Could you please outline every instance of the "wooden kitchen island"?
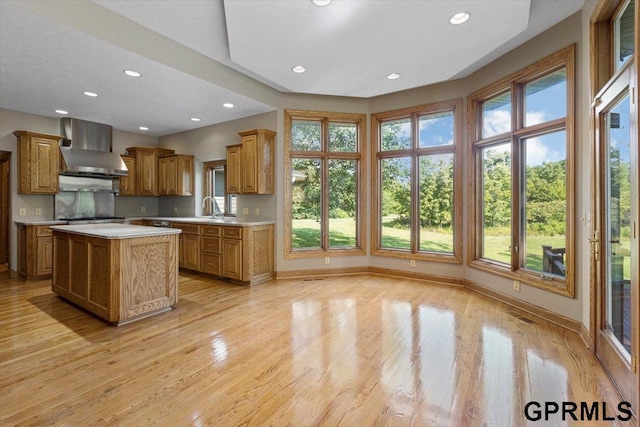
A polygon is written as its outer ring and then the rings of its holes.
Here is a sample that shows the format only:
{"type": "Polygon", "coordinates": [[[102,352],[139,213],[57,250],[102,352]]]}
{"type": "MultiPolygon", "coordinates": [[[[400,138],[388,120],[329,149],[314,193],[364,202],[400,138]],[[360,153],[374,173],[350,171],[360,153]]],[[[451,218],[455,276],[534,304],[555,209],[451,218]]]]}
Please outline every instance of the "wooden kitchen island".
{"type": "Polygon", "coordinates": [[[65,299],[117,325],[126,323],[170,310],[178,301],[178,236],[182,230],[107,223],[103,224],[63,225],[52,226],[53,236],[53,269],[52,290],[65,299]]]}

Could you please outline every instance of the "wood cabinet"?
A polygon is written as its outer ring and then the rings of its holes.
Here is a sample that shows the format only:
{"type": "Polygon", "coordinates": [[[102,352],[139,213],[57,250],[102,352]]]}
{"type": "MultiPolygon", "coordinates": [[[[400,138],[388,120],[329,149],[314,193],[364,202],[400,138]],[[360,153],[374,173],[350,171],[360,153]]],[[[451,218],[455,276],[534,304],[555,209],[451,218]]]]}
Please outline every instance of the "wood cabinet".
{"type": "Polygon", "coordinates": [[[274,247],[273,224],[236,226],[180,223],[171,223],[171,228],[178,228],[182,229],[179,254],[180,267],[199,272],[231,279],[235,282],[243,284],[254,284],[271,279],[274,272],[274,247]],[[201,258],[196,266],[196,260],[197,256],[201,258]]]}
{"type": "Polygon", "coordinates": [[[53,234],[55,265],[53,273],[52,290],[68,300],[111,322],[122,324],[169,310],[178,302],[178,267],[177,260],[178,234],[157,235],[125,238],[101,238],[55,230],[53,234]]]}
{"type": "Polygon", "coordinates": [[[58,180],[60,165],[60,156],[59,141],[62,137],[61,136],[42,134],[25,131],[15,131],[13,134],[18,138],[18,193],[23,194],[54,194],[58,193],[58,180]]]}
{"type": "Polygon", "coordinates": [[[52,232],[48,225],[32,225],[18,224],[17,231],[18,253],[18,273],[20,277],[26,280],[38,280],[50,278],[52,274],[53,266],[53,249],[52,232]]]}
{"type": "Polygon", "coordinates": [[[186,155],[172,155],[159,158],[158,165],[159,196],[192,196],[194,191],[194,156],[186,155]]]}
{"type": "Polygon", "coordinates": [[[180,268],[198,271],[200,270],[200,226],[196,224],[180,223],[171,223],[169,227],[183,230],[179,237],[179,264],[180,268]]]}
{"type": "Polygon", "coordinates": [[[274,190],[275,137],[276,133],[265,129],[256,129],[239,133],[242,138],[241,144],[227,147],[227,193],[236,194],[273,194],[274,190]]]}
{"type": "Polygon", "coordinates": [[[121,157],[126,166],[130,175],[124,176],[119,178],[119,196],[136,196],[136,179],[135,156],[121,155],[121,157]]]}
{"type": "Polygon", "coordinates": [[[137,196],[159,196],[158,181],[158,161],[160,157],[174,154],[174,150],[152,147],[131,147],[127,149],[127,153],[135,157],[135,183],[137,196]]]}
{"type": "Polygon", "coordinates": [[[241,171],[241,157],[242,145],[234,145],[226,147],[226,170],[225,174],[226,190],[226,194],[242,194],[241,171]]]}
{"type": "Polygon", "coordinates": [[[221,275],[221,249],[220,226],[215,226],[203,225],[201,228],[201,271],[204,273],[219,276],[221,275]]]}

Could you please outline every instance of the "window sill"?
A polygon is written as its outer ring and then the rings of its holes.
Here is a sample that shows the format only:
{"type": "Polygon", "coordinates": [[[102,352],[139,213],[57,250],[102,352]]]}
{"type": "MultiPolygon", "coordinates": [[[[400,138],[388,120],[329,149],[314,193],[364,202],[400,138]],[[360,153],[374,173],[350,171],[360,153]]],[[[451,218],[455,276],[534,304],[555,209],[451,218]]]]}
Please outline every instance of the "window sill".
{"type": "Polygon", "coordinates": [[[290,250],[286,252],[284,258],[287,259],[305,259],[327,257],[357,256],[362,256],[367,254],[363,249],[355,247],[357,248],[350,248],[338,249],[336,248],[327,250],[317,249],[302,249],[290,250]]]}
{"type": "Polygon", "coordinates": [[[512,280],[517,280],[523,284],[541,289],[560,295],[571,298],[575,298],[575,294],[573,286],[569,276],[570,272],[568,270],[566,279],[562,279],[556,276],[546,276],[541,273],[525,270],[511,271],[510,267],[489,260],[477,259],[468,262],[469,267],[512,280]]]}
{"type": "Polygon", "coordinates": [[[372,251],[372,255],[377,256],[406,259],[410,259],[418,261],[422,261],[453,264],[462,264],[462,260],[461,257],[454,254],[446,253],[438,254],[440,253],[426,253],[422,252],[418,253],[413,253],[408,250],[381,248],[376,248],[372,251]]]}

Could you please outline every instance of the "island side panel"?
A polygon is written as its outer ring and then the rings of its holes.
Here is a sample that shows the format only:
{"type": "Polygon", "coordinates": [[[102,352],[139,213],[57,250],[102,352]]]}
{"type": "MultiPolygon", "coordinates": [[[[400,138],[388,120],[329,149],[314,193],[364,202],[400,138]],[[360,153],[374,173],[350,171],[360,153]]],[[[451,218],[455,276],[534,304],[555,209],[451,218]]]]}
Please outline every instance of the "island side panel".
{"type": "Polygon", "coordinates": [[[167,310],[178,302],[178,234],[155,236],[125,239],[121,241],[120,260],[120,279],[121,283],[119,299],[120,315],[119,322],[121,323],[156,312],[167,310]]]}

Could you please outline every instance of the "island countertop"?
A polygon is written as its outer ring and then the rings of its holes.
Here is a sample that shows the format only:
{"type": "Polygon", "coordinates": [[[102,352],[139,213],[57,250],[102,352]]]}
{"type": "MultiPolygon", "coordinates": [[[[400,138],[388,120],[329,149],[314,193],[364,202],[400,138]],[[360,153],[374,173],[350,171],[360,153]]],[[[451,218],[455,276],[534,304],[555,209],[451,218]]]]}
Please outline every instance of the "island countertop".
{"type": "Polygon", "coordinates": [[[100,224],[61,225],[55,225],[50,227],[51,229],[64,232],[108,239],[122,239],[153,236],[172,234],[177,234],[182,233],[180,229],[171,228],[151,227],[114,223],[102,223],[100,224]]]}

